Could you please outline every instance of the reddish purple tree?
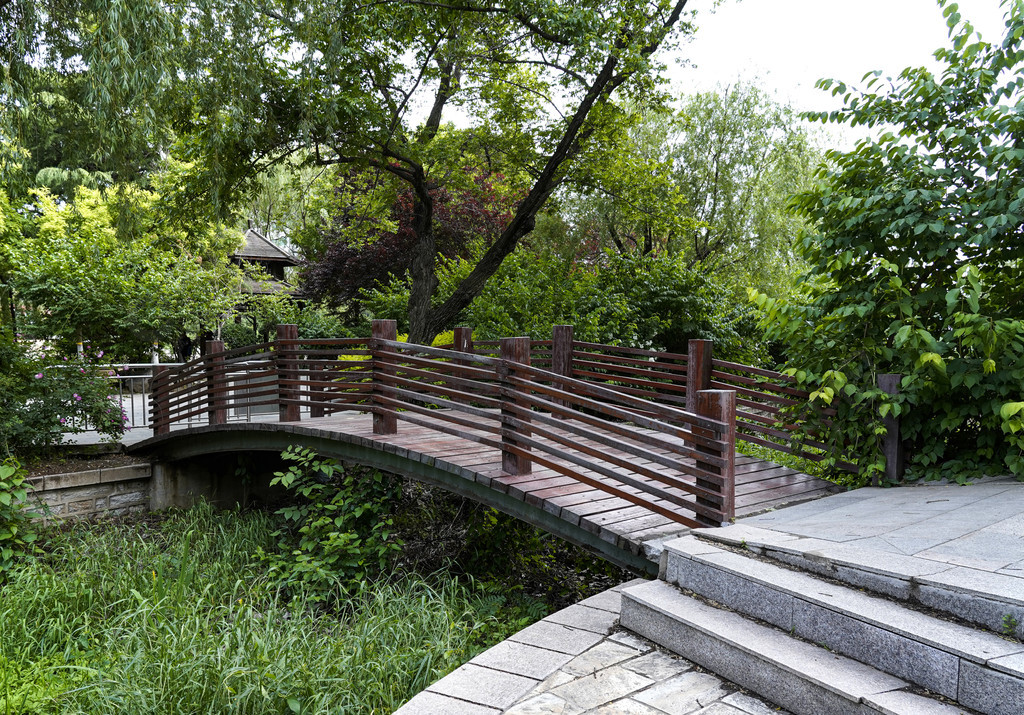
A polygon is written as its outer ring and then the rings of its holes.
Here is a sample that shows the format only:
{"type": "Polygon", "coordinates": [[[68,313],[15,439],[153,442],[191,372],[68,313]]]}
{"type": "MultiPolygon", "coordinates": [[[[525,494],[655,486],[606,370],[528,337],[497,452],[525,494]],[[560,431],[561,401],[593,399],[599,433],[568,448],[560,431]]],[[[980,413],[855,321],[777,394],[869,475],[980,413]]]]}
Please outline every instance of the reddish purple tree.
{"type": "MultiPolygon", "coordinates": [[[[390,211],[390,225],[397,225],[397,229],[370,228],[370,240],[355,243],[346,238],[350,226],[357,221],[380,227],[386,223],[373,217],[361,216],[349,209],[339,211],[320,233],[327,249],[319,260],[308,262],[303,272],[303,290],[308,295],[336,306],[351,304],[363,289],[370,288],[395,276],[403,276],[411,268],[417,242],[414,224],[414,197],[411,188],[397,194],[390,211]]],[[[517,201],[499,188],[501,175],[474,175],[472,188],[433,187],[429,190],[433,205],[433,226],[439,255],[469,257],[470,246],[481,241],[484,247],[492,245],[512,218],[517,201]]]]}

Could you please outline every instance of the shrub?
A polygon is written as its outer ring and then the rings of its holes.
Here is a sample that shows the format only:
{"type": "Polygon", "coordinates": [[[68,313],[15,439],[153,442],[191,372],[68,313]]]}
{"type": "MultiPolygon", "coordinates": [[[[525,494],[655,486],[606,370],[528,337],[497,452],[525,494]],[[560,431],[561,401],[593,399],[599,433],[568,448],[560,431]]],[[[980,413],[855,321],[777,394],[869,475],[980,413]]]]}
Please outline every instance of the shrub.
{"type": "MultiPolygon", "coordinates": [[[[459,318],[481,339],[526,335],[536,339],[550,338],[553,324],[573,324],[577,340],[686,352],[688,339],[710,339],[715,341],[715,355],[723,358],[760,364],[766,356],[765,344],[750,307],[738,305],[729,289],[718,285],[674,256],[604,253],[596,263],[568,260],[552,254],[533,254],[522,248],[508,257],[480,294],[459,318]]],[[[365,307],[377,317],[397,319],[400,331],[407,325],[408,285],[398,278],[363,294],[365,307]]],[[[474,266],[470,261],[458,259],[446,262],[439,272],[439,299],[445,297],[474,266]]]]}
{"type": "Polygon", "coordinates": [[[1018,101],[1024,66],[1024,6],[1006,1],[1006,30],[1002,43],[983,42],[960,16],[955,3],[941,2],[950,34],[950,47],[935,52],[942,73],[908,67],[895,79],[869,74],[861,91],[828,79],[820,84],[847,99],[845,109],[816,118],[886,129],[879,137],[862,140],[852,152],[829,152],[830,163],[817,187],[796,197],[796,208],[812,225],[797,247],[810,269],[802,279],[803,295],[789,302],[754,294],[771,336],[786,343],[797,386],[810,389],[812,407],[831,406],[838,412],[829,425],[820,410],[810,429],[826,435],[831,454],[853,453],[864,481],[886,469],[880,445],[887,430],[879,418],[898,415],[908,455],[908,478],[949,478],[960,480],[1008,472],[1024,479],[1024,280],[1024,153],[1019,146],[1024,130],[1024,105],[1018,101]],[[902,374],[899,397],[891,398],[875,386],[878,374],[902,374]]]}
{"type": "Polygon", "coordinates": [[[112,442],[124,434],[127,419],[119,403],[110,396],[110,383],[90,355],[57,361],[44,352],[34,353],[12,339],[9,334],[0,333],[0,453],[15,454],[24,459],[34,457],[61,443],[66,435],[94,429],[112,442]]]}
{"type": "Polygon", "coordinates": [[[340,588],[357,588],[359,583],[383,570],[390,556],[402,546],[391,535],[392,520],[387,516],[390,502],[399,495],[398,481],[377,471],[345,468],[333,459],[320,457],[310,449],[293,446],[281,454],[283,459],[294,462],[285,472],[276,472],[271,485],[279,484],[291,491],[297,502],[277,511],[286,524],[273,534],[278,540],[278,552],[261,551],[259,555],[269,565],[271,576],[280,584],[294,589],[299,587],[313,599],[327,599],[340,588]]]}
{"type": "Polygon", "coordinates": [[[19,559],[36,552],[38,548],[35,544],[38,536],[32,522],[33,512],[26,503],[27,492],[26,473],[14,458],[8,458],[0,464],[0,580],[6,572],[11,570],[19,559]]]}

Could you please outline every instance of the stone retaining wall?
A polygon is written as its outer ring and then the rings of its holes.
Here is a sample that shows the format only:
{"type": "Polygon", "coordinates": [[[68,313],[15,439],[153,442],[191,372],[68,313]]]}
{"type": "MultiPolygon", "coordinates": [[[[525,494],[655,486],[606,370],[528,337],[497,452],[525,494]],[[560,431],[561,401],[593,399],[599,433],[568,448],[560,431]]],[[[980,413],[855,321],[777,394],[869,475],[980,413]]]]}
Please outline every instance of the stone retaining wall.
{"type": "Polygon", "coordinates": [[[39,476],[27,480],[33,489],[29,498],[44,508],[43,520],[71,518],[92,518],[102,516],[113,516],[148,511],[150,507],[152,468],[151,464],[136,464],[73,473],[39,476]]]}

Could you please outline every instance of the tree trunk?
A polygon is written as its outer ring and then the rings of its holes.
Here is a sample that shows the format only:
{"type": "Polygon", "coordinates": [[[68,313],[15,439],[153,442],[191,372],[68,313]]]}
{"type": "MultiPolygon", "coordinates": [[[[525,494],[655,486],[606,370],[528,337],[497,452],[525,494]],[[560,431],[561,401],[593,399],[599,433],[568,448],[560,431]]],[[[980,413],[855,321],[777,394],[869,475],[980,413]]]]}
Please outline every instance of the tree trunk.
{"type": "Polygon", "coordinates": [[[413,229],[416,235],[416,245],[410,268],[410,273],[412,281],[408,309],[410,327],[409,342],[429,345],[440,330],[433,327],[431,308],[432,297],[438,285],[435,269],[437,248],[433,227],[433,203],[422,167],[416,167],[412,175],[413,199],[413,229]]]}

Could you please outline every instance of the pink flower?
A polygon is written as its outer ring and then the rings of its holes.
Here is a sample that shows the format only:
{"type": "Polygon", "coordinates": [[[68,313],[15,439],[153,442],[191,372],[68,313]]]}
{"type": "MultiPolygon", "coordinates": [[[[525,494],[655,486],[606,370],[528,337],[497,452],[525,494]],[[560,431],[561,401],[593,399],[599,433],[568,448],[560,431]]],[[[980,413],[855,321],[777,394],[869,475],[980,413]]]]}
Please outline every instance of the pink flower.
{"type": "Polygon", "coordinates": [[[65,418],[61,417],[59,420],[61,424],[65,424],[66,422],[65,418]]]}
{"type": "Polygon", "coordinates": [[[74,393],[73,396],[76,402],[77,401],[81,401],[81,396],[76,393],[74,393]]]}
{"type": "Polygon", "coordinates": [[[104,351],[99,351],[97,355],[98,358],[102,358],[104,354],[104,351]]]}
{"type": "Polygon", "coordinates": [[[85,372],[84,368],[80,368],[80,373],[84,374],[86,371],[85,372]]]}
{"type": "Polygon", "coordinates": [[[43,373],[39,372],[41,373],[37,373],[35,376],[36,379],[40,379],[43,378],[43,373]]]}

